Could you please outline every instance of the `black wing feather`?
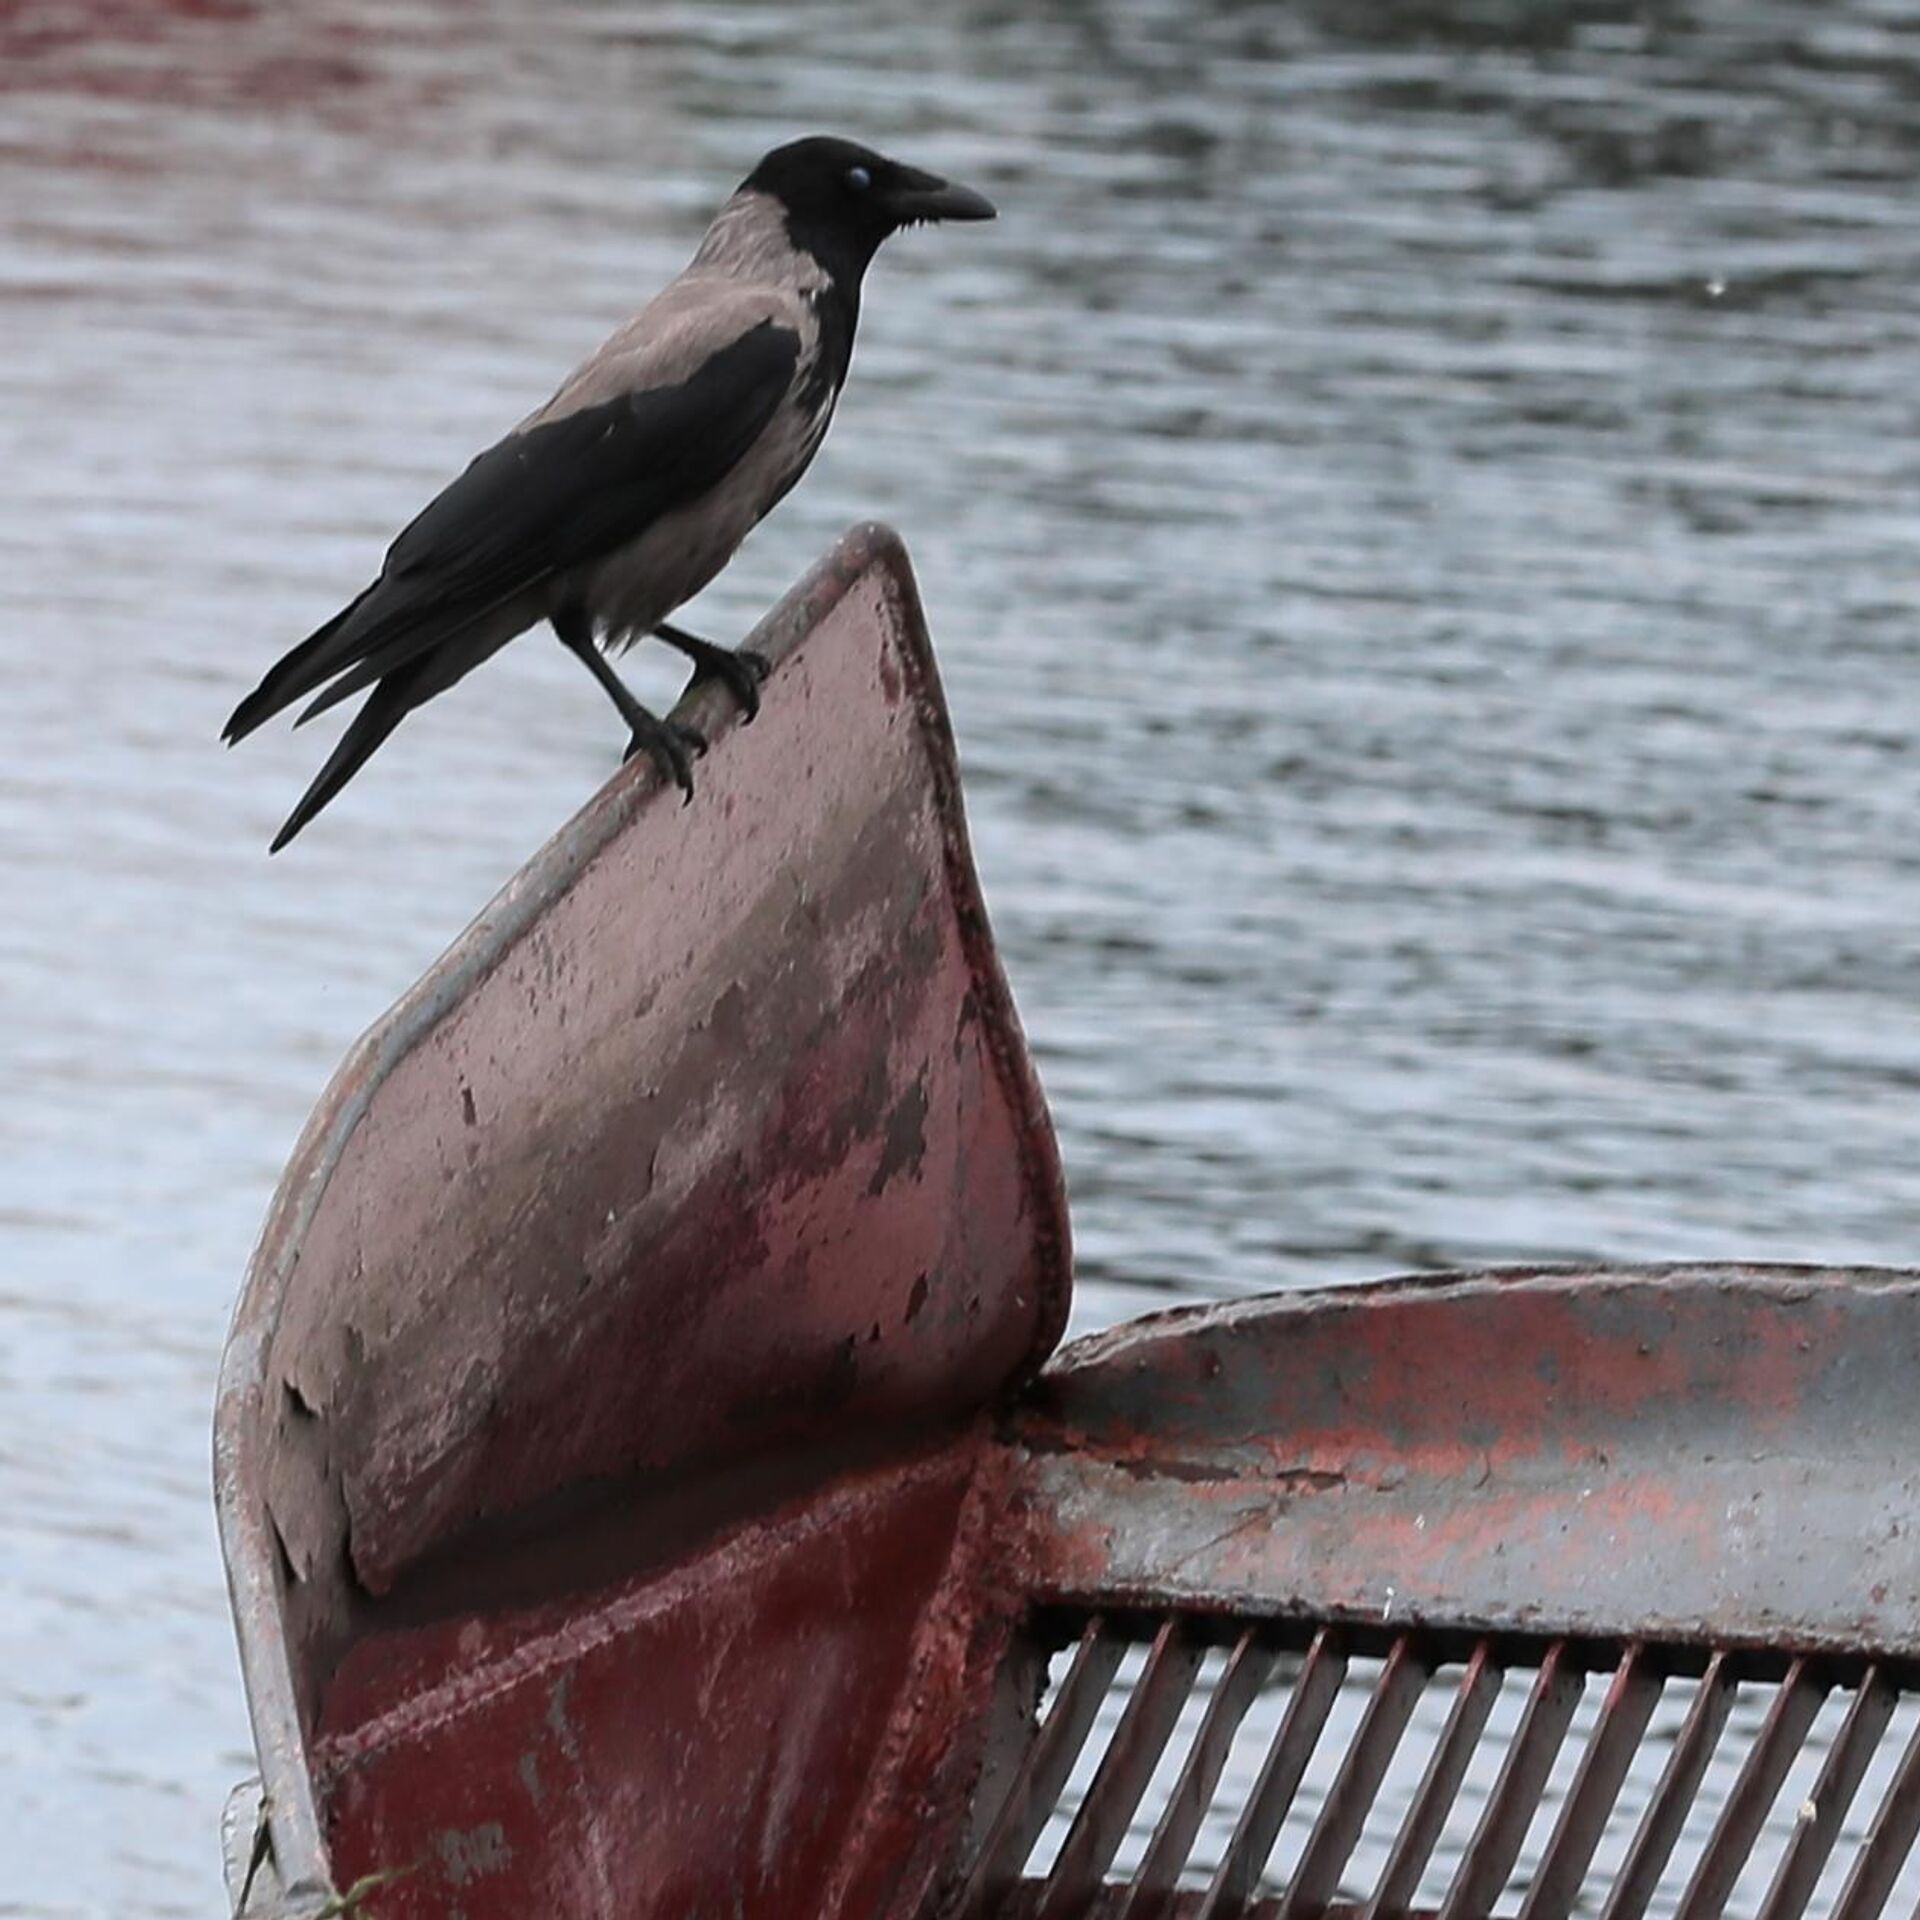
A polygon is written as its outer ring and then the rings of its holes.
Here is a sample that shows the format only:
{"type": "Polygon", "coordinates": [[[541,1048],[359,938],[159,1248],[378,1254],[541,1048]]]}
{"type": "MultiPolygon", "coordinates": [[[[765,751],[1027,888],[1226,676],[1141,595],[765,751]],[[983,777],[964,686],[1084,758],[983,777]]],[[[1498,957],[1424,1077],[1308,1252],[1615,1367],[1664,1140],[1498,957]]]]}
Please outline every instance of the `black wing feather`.
{"type": "Polygon", "coordinates": [[[378,580],[351,605],[278,663],[228,721],[225,738],[235,741],[297,700],[343,675],[312,708],[316,712],[442,644],[509,599],[635,539],[654,520],[716,486],[763,431],[790,386],[800,350],[795,331],[768,319],[719,350],[682,384],[635,392],[509,436],[477,458],[394,540],[378,580]]]}

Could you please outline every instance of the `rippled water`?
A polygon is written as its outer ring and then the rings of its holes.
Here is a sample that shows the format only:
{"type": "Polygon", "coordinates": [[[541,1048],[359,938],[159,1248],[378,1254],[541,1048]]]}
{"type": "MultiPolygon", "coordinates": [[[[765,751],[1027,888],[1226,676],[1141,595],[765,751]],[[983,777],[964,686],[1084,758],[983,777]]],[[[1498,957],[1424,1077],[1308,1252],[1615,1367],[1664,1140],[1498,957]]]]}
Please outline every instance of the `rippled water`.
{"type": "Polygon", "coordinates": [[[5,676],[0,835],[11,892],[0,943],[0,1915],[206,1914],[218,1899],[214,1816],[248,1755],[206,1495],[206,1422],[223,1322],[281,1160],[338,1055],[611,768],[620,744],[598,692],[556,646],[529,639],[421,718],[289,856],[262,849],[324,747],[309,734],[217,750],[218,722],[268,658],[357,586],[396,524],[683,259],[714,200],[774,138],[837,126],[979,183],[1004,205],[997,228],[908,237],[875,270],[854,386],[817,470],[697,612],[708,630],[740,631],[844,522],[880,509],[908,534],[940,639],[994,918],[1059,1119],[1078,1212],[1084,1326],[1158,1300],[1480,1260],[1738,1254],[1906,1261],[1920,1204],[1920,760],[1914,735],[1916,413],[1920,411],[1920,5],[1417,0],[1372,6],[795,4],[666,7],[16,0],[0,7],[0,641],[5,676]]]}

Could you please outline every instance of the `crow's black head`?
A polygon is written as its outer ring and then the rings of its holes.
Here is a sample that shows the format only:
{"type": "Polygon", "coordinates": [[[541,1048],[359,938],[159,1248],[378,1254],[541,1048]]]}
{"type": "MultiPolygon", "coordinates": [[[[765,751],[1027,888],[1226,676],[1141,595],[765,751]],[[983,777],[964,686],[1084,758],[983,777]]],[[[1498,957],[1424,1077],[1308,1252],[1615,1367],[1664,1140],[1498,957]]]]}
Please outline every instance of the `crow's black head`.
{"type": "Polygon", "coordinates": [[[789,237],[837,273],[851,271],[856,280],[883,241],[898,229],[926,222],[992,219],[996,209],[979,193],[890,159],[857,143],[835,137],[814,136],[785,145],[766,155],[743,185],[777,200],[785,210],[789,237]]]}

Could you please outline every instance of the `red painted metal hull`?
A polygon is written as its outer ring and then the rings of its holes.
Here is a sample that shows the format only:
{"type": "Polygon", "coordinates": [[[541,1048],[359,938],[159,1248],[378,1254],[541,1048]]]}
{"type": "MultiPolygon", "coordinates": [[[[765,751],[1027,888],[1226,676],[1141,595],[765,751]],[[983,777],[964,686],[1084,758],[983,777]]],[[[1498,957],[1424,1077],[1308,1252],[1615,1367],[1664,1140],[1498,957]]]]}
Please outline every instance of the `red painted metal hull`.
{"type": "MultiPolygon", "coordinates": [[[[298,1898],[396,1867],[393,1910],[491,1912],[608,1911],[596,1872],[665,1889],[693,1884],[641,1812],[675,1768],[701,1771],[675,1805],[745,1874],[747,1829],[885,1725],[941,1544],[913,1582],[899,1556],[929,1554],[931,1493],[871,1495],[855,1547],[769,1536],[752,1579],[723,1556],[690,1613],[648,1607],[650,1584],[786,1501],[958,1427],[1040,1365],[1065,1323],[1070,1269],[1057,1154],[973,878],[945,709],[910,570],[891,534],[852,533],[752,636],[774,665],[759,720],[740,726],[717,689],[685,712],[713,738],[694,805],[682,808],[643,761],[629,766],[512,884],[341,1070],[293,1157],[257,1253],[229,1347],[215,1441],[221,1517],[281,1881],[298,1898]],[[696,1686],[711,1763],[656,1698],[662,1749],[561,1798],[568,1746],[535,1748],[519,1718],[465,1720],[466,1763],[428,1746],[404,1764],[379,1732],[439,1672],[441,1700],[492,1694],[499,1676],[562,1624],[561,1648],[598,1635],[572,1684],[581,1742],[639,1709],[671,1672],[696,1686]],[[542,1865],[528,1835],[553,1821],[555,1833],[598,1836],[580,1861],[542,1865]],[[744,1611],[733,1638],[711,1638],[719,1584],[744,1611]],[[408,1824],[444,1788],[466,1812],[425,1828],[408,1824]],[[739,1738],[723,1740],[725,1687],[743,1669],[739,1738]],[[816,1740],[767,1741],[813,1701],[816,1740]],[[769,1757],[735,1779],[756,1730],[769,1757]],[[475,1804],[484,1777],[519,1799],[475,1804]]],[[[759,1838],[758,1902],[803,1883],[794,1911],[819,1912],[819,1861],[843,1851],[864,1802],[841,1780],[836,1805],[759,1838]]],[[[946,1530],[967,1478],[944,1469],[946,1530]]]]}
{"type": "Polygon", "coordinates": [[[974,1542],[993,1519],[976,1491],[965,1451],[911,1467],[841,1477],[797,1518],[746,1525],[706,1553],[572,1601],[451,1618],[414,1634],[378,1638],[355,1649],[328,1694],[329,1729],[314,1746],[335,1870],[344,1881],[425,1857],[425,1870],[394,1885],[382,1913],[440,1915],[455,1896],[468,1914],[694,1914],[734,1905],[756,1914],[858,1915],[884,1911],[920,1846],[917,1799],[902,1807],[891,1780],[923,1714],[929,1727],[965,1724],[981,1679],[956,1648],[922,1630],[931,1611],[972,1612],[974,1542]],[[697,1845],[660,1844],[664,1834],[697,1836],[697,1845]]]}
{"type": "Polygon", "coordinates": [[[1690,1875],[1680,1910],[1717,1913],[1769,1833],[1763,1819],[1823,1702],[1848,1702],[1848,1727],[1779,1852],[1772,1914],[1794,1912],[1830,1859],[1855,1791],[1879,1797],[1836,1913],[1880,1912],[1920,1825],[1920,1739],[1867,1790],[1869,1751],[1920,1702],[1920,1275],[1721,1268],[1438,1276],[1156,1316],[1048,1357],[1068,1307],[1067,1229],[1054,1144],[978,900],[932,654],[898,543],[873,529],[853,534],[755,635],[777,664],[758,723],[729,729],[716,693],[697,717],[717,738],[692,809],[630,767],[541,855],[342,1069],[288,1169],[234,1324],[216,1432],[221,1519],[269,1808],[249,1913],[319,1916],[340,1896],[386,1920],[1005,1915],[1483,1914],[1505,1898],[1533,1920],[1576,1911],[1659,1700],[1689,1701],[1671,1759],[1611,1880],[1612,1913],[1640,1911],[1665,1872],[1690,1875]],[[1739,1688],[1773,1689],[1725,1807],[1691,1863],[1673,1854],[1739,1688]],[[1440,1892],[1420,1893],[1503,1680],[1526,1698],[1440,1892]],[[1369,1854],[1394,1756],[1431,1737],[1421,1786],[1369,1854]],[[1356,1685],[1364,1695],[1331,1778],[1310,1779],[1308,1758],[1356,1685]],[[1231,1743],[1259,1722],[1262,1759],[1236,1776],[1231,1743]],[[1605,1696],[1572,1733],[1589,1681],[1605,1696]]]}

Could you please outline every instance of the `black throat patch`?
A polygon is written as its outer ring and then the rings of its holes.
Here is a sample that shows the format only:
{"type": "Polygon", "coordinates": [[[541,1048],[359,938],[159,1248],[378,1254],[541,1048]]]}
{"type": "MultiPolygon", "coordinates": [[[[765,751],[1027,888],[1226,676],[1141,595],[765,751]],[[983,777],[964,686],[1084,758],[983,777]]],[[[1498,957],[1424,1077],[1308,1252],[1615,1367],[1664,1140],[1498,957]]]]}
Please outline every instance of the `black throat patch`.
{"type": "Polygon", "coordinates": [[[812,363],[795,396],[809,414],[816,411],[838,393],[847,376],[859,311],[859,278],[844,279],[828,265],[828,283],[808,297],[818,326],[818,346],[812,363]]]}

